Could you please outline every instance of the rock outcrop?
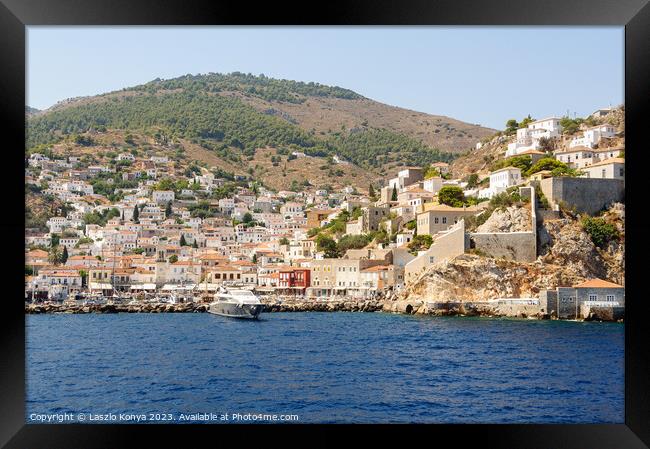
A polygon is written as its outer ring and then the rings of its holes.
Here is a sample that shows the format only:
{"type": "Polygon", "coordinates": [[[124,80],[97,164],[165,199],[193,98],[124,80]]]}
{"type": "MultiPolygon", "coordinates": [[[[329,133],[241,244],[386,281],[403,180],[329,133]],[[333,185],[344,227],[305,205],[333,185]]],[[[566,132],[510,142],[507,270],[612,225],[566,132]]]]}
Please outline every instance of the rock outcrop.
{"type": "MultiPolygon", "coordinates": [[[[400,293],[399,300],[412,302],[459,301],[478,301],[497,298],[537,297],[540,289],[574,285],[590,278],[602,278],[624,285],[624,205],[616,204],[602,216],[617,226],[621,235],[619,241],[610,242],[608,246],[602,249],[595,246],[590,237],[583,229],[577,217],[569,217],[546,221],[538,228],[541,255],[532,264],[467,254],[431,266],[413,283],[400,293]]],[[[501,216],[488,220],[495,229],[504,217],[513,215],[505,211],[501,216]]]]}
{"type": "Polygon", "coordinates": [[[478,226],[475,232],[481,233],[504,232],[523,232],[532,230],[532,224],[530,210],[530,205],[523,207],[513,205],[503,209],[498,209],[494,210],[489,218],[482,225],[478,226]]]}

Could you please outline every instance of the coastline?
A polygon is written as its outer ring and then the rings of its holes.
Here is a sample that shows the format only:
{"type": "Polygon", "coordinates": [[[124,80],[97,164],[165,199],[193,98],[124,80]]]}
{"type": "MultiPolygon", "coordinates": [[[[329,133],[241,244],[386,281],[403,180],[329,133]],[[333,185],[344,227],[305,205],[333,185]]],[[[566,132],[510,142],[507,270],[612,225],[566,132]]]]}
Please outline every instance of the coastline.
{"type": "MultiPolygon", "coordinates": [[[[538,306],[532,305],[508,306],[466,302],[426,303],[403,300],[346,298],[325,301],[305,300],[286,300],[263,298],[264,313],[289,312],[382,312],[408,315],[489,317],[498,318],[506,317],[523,319],[544,320],[558,319],[556,317],[542,311],[538,306]]],[[[162,303],[122,304],[97,304],[89,305],[67,304],[25,304],[25,314],[49,314],[53,313],[74,314],[96,313],[100,314],[121,313],[207,313],[208,303],[187,302],[175,304],[162,303]]],[[[624,322],[605,313],[593,313],[583,321],[601,321],[624,322]]]]}

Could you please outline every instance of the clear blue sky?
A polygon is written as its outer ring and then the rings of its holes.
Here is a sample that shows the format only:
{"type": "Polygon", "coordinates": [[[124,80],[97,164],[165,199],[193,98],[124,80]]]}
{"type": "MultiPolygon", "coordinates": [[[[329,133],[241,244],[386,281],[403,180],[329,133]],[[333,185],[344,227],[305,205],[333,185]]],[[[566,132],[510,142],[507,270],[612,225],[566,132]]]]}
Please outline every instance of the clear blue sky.
{"type": "Polygon", "coordinates": [[[27,34],[27,105],[44,109],[65,98],[97,94],[143,83],[156,78],[170,78],[185,74],[237,71],[303,81],[311,81],[348,88],[374,100],[419,111],[448,116],[468,122],[501,129],[508,118],[520,119],[530,113],[535,118],[566,114],[584,116],[598,108],[624,103],[624,29],[620,27],[229,27],[29,27],[27,34]]]}

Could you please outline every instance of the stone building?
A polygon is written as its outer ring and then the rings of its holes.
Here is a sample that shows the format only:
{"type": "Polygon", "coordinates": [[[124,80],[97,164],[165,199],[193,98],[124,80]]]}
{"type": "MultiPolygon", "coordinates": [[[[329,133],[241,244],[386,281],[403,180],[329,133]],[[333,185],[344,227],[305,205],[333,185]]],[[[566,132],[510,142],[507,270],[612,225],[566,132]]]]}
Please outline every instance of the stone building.
{"type": "Polygon", "coordinates": [[[622,315],[625,305],[625,290],[623,286],[615,283],[595,278],[570,287],[558,287],[553,290],[540,290],[540,306],[545,312],[564,319],[586,318],[592,309],[610,309],[614,317],[622,315]]]}

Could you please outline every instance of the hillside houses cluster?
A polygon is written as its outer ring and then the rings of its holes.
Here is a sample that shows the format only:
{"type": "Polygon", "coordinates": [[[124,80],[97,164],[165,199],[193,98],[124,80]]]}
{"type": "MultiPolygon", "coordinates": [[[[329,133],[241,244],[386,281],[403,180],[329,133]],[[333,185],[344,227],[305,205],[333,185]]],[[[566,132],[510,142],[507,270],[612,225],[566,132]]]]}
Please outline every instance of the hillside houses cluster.
{"type": "MultiPolygon", "coordinates": [[[[263,293],[313,298],[368,297],[402,289],[418,279],[430,266],[470,251],[529,263],[537,258],[536,216],[537,188],[545,194],[552,206],[571,200],[580,208],[595,197],[605,203],[618,200],[618,183],[625,177],[621,149],[597,148],[605,132],[598,137],[591,128],[583,130],[594,140],[554,152],[553,158],[585,171],[581,183],[565,188],[575,196],[568,198],[556,177],[539,175],[528,177],[518,168],[509,166],[491,172],[485,181],[473,186],[460,179],[450,179],[448,164],[439,162],[426,169],[419,167],[403,167],[380,188],[376,197],[358,193],[351,185],[336,191],[311,186],[302,191],[273,191],[241,178],[227,179],[202,166],[188,172],[166,156],[136,157],[127,152],[116,156],[120,169],[113,164],[84,166],[78,157],[52,158],[33,152],[26,161],[26,183],[67,205],[46,221],[47,231],[26,230],[26,296],[31,299],[66,299],[79,293],[141,297],[164,294],[181,294],[194,298],[212,294],[223,284],[239,285],[263,293]],[[529,202],[531,222],[529,228],[515,232],[480,232],[468,229],[466,222],[484,214],[489,198],[514,188],[529,202]],[[333,236],[339,243],[343,236],[372,236],[364,246],[350,248],[333,258],[319,244],[319,233],[346,216],[342,230],[333,236]],[[446,187],[458,187],[466,198],[477,199],[458,207],[440,202],[439,194],[446,187]],[[107,184],[123,181],[113,195],[100,194],[93,186],[98,178],[107,184]],[[53,246],[66,254],[56,256],[53,246]]],[[[536,149],[540,138],[561,134],[559,119],[552,118],[528,124],[504,154],[529,154],[534,161],[549,155],[536,149]]]]}

